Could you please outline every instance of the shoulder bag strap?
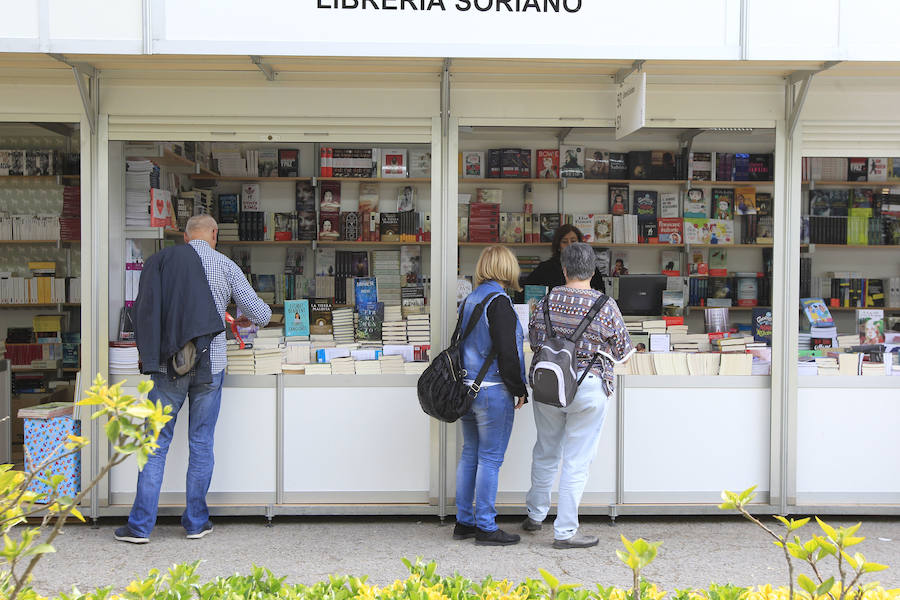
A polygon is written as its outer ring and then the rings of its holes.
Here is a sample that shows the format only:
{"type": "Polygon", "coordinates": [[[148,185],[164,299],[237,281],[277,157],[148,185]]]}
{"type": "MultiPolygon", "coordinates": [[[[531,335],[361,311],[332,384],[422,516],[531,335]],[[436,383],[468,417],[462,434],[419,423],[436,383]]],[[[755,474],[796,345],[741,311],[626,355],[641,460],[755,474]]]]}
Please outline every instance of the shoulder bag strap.
{"type": "MultiPolygon", "coordinates": [[[[480,387],[491,365],[497,357],[497,352],[493,348],[484,361],[477,375],[469,387],[467,394],[475,398],[480,390],[480,387]]],[[[473,330],[485,308],[499,293],[495,292],[490,294],[474,309],[466,328],[464,339],[473,330]]]]}
{"type": "Polygon", "coordinates": [[[451,337],[450,342],[450,346],[455,345],[459,342],[459,338],[465,306],[467,298],[463,302],[459,310],[458,320],[454,331],[451,337]]]}
{"type": "Polygon", "coordinates": [[[603,293],[595,302],[591,308],[576,328],[568,339],[573,342],[577,342],[581,337],[592,322],[595,317],[605,304],[610,297],[603,293]]]}
{"type": "MultiPolygon", "coordinates": [[[[458,343],[462,343],[474,329],[485,310],[487,306],[494,297],[498,295],[498,292],[492,292],[479,303],[473,310],[469,320],[460,339],[459,338],[458,343]]],[[[461,314],[460,321],[463,319],[461,314]]]]}

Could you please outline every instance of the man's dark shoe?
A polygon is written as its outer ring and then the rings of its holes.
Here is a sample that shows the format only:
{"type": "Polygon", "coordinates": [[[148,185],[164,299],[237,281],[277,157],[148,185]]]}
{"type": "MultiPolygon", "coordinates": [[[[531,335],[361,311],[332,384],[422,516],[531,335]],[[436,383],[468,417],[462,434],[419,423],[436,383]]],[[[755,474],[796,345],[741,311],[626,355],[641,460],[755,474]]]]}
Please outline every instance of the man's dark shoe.
{"type": "Polygon", "coordinates": [[[520,540],[520,536],[516,534],[511,534],[499,529],[489,532],[479,529],[477,530],[475,543],[476,545],[499,546],[503,546],[517,544],[520,540]]]}
{"type": "Polygon", "coordinates": [[[199,539],[212,532],[213,530],[213,526],[211,522],[207,521],[203,528],[198,532],[192,533],[188,533],[186,536],[187,539],[199,539]]]}
{"type": "Polygon", "coordinates": [[[144,537],[134,533],[130,529],[127,525],[115,529],[114,533],[114,537],[116,540],[135,544],[145,544],[150,541],[148,537],[144,537]]]}
{"type": "Polygon", "coordinates": [[[542,529],[542,523],[535,520],[529,517],[526,517],[522,524],[523,529],[530,532],[539,531],[542,529]]]}
{"type": "Polygon", "coordinates": [[[563,540],[556,539],[553,543],[553,548],[558,549],[564,549],[585,548],[594,546],[598,544],[599,538],[595,536],[584,535],[576,533],[573,537],[563,540]]]}
{"type": "Polygon", "coordinates": [[[457,522],[453,531],[453,540],[463,540],[475,537],[478,530],[476,526],[463,524],[464,523],[457,522]]]}

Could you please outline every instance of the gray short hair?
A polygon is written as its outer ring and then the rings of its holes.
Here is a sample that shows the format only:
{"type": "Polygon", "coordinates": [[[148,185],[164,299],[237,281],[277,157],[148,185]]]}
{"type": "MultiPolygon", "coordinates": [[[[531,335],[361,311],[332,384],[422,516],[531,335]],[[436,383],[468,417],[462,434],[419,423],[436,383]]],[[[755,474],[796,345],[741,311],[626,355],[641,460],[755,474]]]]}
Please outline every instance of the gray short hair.
{"type": "Polygon", "coordinates": [[[185,226],[185,233],[192,238],[197,234],[201,232],[211,232],[217,228],[217,224],[214,218],[206,213],[201,215],[196,215],[189,218],[185,226]]]}
{"type": "Polygon", "coordinates": [[[562,250],[560,258],[562,266],[565,270],[568,279],[575,281],[591,280],[596,268],[596,258],[592,247],[585,243],[571,243],[562,250]]]}

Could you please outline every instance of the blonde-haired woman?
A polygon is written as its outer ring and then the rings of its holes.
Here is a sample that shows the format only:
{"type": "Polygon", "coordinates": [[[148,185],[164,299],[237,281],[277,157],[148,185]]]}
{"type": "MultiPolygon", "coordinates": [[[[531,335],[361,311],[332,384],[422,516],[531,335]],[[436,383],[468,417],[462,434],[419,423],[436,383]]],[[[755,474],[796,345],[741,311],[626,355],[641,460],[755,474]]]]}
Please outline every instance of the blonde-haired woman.
{"type": "Polygon", "coordinates": [[[507,533],[497,527],[495,504],[499,472],[510,437],[515,410],[523,405],[526,399],[525,369],[523,351],[524,334],[505,289],[520,290],[518,283],[520,271],[516,258],[509,249],[502,246],[489,246],[482,251],[476,267],[476,288],[462,304],[459,317],[464,325],[468,323],[477,306],[488,301],[474,328],[461,345],[462,362],[467,374],[467,383],[471,384],[484,365],[489,367],[468,413],[461,418],[464,443],[457,470],[456,493],[457,519],[453,534],[455,540],[474,538],[477,545],[510,545],[519,542],[519,535],[507,533]]]}

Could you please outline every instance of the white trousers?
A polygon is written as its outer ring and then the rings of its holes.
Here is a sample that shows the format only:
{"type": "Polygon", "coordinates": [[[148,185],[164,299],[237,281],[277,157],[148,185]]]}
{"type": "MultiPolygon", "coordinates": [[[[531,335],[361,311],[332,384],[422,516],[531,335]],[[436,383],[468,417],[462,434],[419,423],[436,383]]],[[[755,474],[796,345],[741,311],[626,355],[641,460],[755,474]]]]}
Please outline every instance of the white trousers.
{"type": "Polygon", "coordinates": [[[559,408],[537,402],[532,403],[537,433],[533,454],[531,477],[531,488],[526,497],[528,516],[539,523],[545,519],[551,506],[551,489],[561,462],[557,515],[554,524],[554,539],[565,540],[575,535],[579,527],[578,509],[587,481],[589,468],[597,450],[607,410],[609,399],[604,393],[601,378],[591,373],[583,381],[569,407],[559,408]]]}

